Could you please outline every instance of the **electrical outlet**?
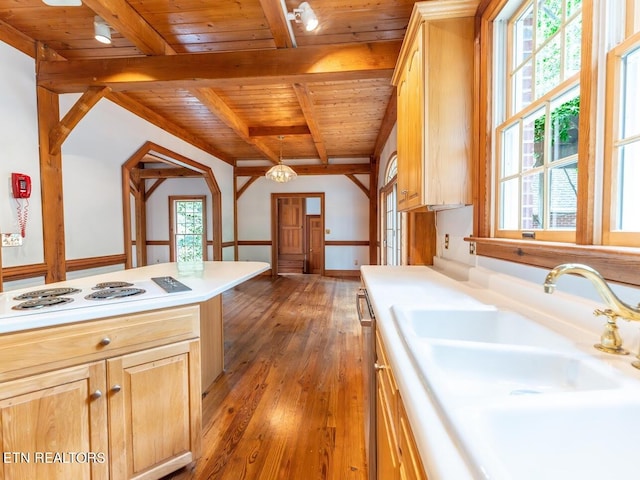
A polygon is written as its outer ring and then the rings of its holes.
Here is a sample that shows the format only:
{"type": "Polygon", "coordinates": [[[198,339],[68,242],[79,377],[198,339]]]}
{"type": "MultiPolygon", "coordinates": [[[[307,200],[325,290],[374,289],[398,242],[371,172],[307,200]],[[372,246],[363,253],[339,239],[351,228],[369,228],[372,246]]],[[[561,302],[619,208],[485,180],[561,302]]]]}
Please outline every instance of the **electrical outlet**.
{"type": "Polygon", "coordinates": [[[358,264],[358,260],[356,260],[358,259],[354,260],[354,266],[357,266],[358,264]]]}
{"type": "Polygon", "coordinates": [[[444,248],[447,249],[449,248],[449,234],[447,233],[444,238],[444,248]]]}
{"type": "Polygon", "coordinates": [[[475,255],[476,251],[476,246],[475,242],[469,242],[469,254],[471,255],[475,255]]]}
{"type": "Polygon", "coordinates": [[[22,246],[23,237],[18,233],[1,233],[2,241],[2,247],[13,247],[22,246]]]}

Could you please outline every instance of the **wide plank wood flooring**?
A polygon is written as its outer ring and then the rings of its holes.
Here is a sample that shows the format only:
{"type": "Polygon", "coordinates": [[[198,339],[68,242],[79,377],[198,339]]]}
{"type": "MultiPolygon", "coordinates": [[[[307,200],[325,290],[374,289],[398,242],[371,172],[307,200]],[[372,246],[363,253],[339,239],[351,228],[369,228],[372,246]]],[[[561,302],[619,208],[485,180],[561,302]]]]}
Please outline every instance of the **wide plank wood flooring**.
{"type": "Polygon", "coordinates": [[[367,476],[364,443],[363,395],[362,378],[363,361],[361,332],[355,307],[355,295],[360,281],[322,277],[317,275],[287,275],[274,278],[262,276],[245,283],[223,294],[225,338],[225,371],[203,395],[203,450],[201,458],[193,464],[166,477],[167,480],[200,479],[365,480],[367,476]]]}

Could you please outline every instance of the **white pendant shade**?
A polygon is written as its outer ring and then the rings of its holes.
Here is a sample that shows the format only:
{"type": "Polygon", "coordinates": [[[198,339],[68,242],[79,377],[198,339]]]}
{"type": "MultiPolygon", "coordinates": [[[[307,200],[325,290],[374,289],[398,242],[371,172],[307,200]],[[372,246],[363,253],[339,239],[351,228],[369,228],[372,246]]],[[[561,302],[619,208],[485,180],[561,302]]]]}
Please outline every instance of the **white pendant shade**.
{"type": "Polygon", "coordinates": [[[281,163],[270,168],[265,175],[267,179],[280,183],[285,183],[294,179],[298,176],[293,169],[286,165],[281,163]]]}

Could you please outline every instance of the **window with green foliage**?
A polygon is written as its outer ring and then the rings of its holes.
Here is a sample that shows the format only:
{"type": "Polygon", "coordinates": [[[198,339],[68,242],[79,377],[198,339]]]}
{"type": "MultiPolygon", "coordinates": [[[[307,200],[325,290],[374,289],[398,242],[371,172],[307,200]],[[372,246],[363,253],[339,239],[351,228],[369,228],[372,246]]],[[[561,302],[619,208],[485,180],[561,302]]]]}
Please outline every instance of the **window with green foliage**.
{"type": "Polygon", "coordinates": [[[580,109],[579,81],[581,41],[581,0],[537,0],[523,3],[495,25],[503,31],[496,44],[497,57],[503,61],[496,63],[497,89],[509,92],[503,102],[497,102],[496,118],[497,162],[496,215],[497,221],[496,236],[518,238],[522,237],[567,240],[574,235],[577,208],[578,124],[580,109]]]}
{"type": "Polygon", "coordinates": [[[173,230],[175,261],[182,262],[187,262],[200,261],[206,259],[206,229],[205,198],[172,198],[171,202],[173,206],[173,230]]]}

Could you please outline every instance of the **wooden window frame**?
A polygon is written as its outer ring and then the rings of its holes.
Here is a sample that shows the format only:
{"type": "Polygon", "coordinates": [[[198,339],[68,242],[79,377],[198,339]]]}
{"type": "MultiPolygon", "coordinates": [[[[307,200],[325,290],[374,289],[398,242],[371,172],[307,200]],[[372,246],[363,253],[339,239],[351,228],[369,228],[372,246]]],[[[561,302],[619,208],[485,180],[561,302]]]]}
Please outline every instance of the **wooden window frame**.
{"type": "Polygon", "coordinates": [[[626,246],[640,245],[640,232],[628,232],[612,231],[615,215],[616,204],[614,199],[617,195],[617,184],[615,180],[618,170],[618,158],[617,153],[619,138],[620,98],[621,68],[622,59],[627,53],[640,47],[640,30],[629,37],[610,51],[607,56],[607,63],[606,74],[607,78],[606,99],[605,150],[604,175],[604,188],[603,193],[604,205],[610,207],[603,210],[603,244],[608,245],[612,244],[626,246]]]}
{"type": "MultiPolygon", "coordinates": [[[[581,90],[581,110],[579,122],[580,132],[578,150],[579,161],[577,222],[575,243],[551,242],[516,239],[498,239],[493,236],[493,154],[494,143],[493,130],[493,23],[508,0],[488,0],[481,4],[477,20],[477,28],[479,40],[476,44],[476,100],[479,107],[475,122],[476,140],[475,148],[474,217],[473,235],[465,240],[475,242],[477,255],[544,268],[552,268],[558,264],[571,262],[588,264],[599,271],[606,279],[635,286],[640,286],[640,278],[637,273],[640,263],[640,247],[600,246],[601,239],[594,223],[601,224],[600,215],[596,208],[596,186],[597,158],[596,146],[602,143],[594,127],[598,122],[597,102],[599,93],[598,78],[602,56],[594,39],[599,38],[599,16],[600,0],[582,2],[582,17],[583,45],[581,56],[580,86],[581,90]]],[[[627,12],[635,12],[638,7],[638,0],[627,0],[627,12]]],[[[638,29],[627,16],[627,29],[638,29]]]]}
{"type": "Polygon", "coordinates": [[[198,201],[202,202],[203,230],[203,260],[208,261],[208,244],[207,237],[208,233],[207,212],[207,199],[206,195],[174,195],[168,197],[169,207],[169,234],[170,258],[170,262],[176,262],[175,227],[175,203],[178,201],[198,201]]]}

